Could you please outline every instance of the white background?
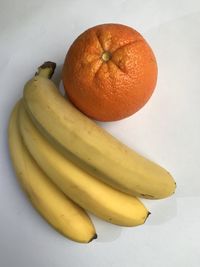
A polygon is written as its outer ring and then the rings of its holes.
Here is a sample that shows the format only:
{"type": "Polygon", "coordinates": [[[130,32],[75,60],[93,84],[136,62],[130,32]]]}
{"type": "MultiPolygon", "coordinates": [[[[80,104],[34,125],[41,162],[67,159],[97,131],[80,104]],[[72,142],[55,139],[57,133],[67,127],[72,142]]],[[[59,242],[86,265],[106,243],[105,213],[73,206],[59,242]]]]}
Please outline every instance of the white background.
{"type": "Polygon", "coordinates": [[[200,0],[190,0],[186,1],[176,0],[171,1],[157,0],[119,0],[83,1],[79,0],[53,1],[0,0],[0,165],[0,267],[9,267],[127,267],[196,267],[200,265],[200,140],[200,29],[200,0]],[[93,217],[99,238],[88,245],[78,244],[68,240],[57,233],[40,217],[27,200],[18,184],[10,163],[7,145],[7,127],[9,115],[14,104],[21,97],[24,83],[35,73],[37,66],[47,60],[55,61],[58,66],[54,80],[59,83],[60,73],[66,52],[73,40],[83,31],[92,26],[107,22],[114,22],[126,24],[140,31],[150,44],[156,54],[159,70],[159,77],[156,89],[151,99],[145,107],[133,116],[118,122],[100,124],[125,143],[149,158],[166,167],[174,176],[178,186],[175,196],[165,200],[155,201],[143,201],[152,213],[145,225],[134,228],[124,228],[111,225],[93,217]]]}

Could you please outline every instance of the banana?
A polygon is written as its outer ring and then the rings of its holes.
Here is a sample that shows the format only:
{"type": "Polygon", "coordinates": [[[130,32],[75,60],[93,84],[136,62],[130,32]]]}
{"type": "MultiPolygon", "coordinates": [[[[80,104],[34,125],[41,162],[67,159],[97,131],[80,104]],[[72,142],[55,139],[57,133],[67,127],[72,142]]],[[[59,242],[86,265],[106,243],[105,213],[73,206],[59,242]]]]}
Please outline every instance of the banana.
{"type": "Polygon", "coordinates": [[[49,79],[52,74],[54,66],[44,63],[38,70],[35,77],[26,83],[24,90],[24,103],[27,111],[35,124],[38,128],[49,140],[53,144],[66,154],[70,155],[73,160],[81,167],[86,169],[90,173],[99,179],[115,188],[128,194],[146,198],[159,199],[167,197],[175,192],[176,184],[169,172],[157,164],[143,157],[120,142],[98,125],[79,111],[68,101],[61,95],[53,82],[49,79]]]}
{"type": "Polygon", "coordinates": [[[95,231],[94,227],[90,219],[83,209],[81,208],[64,195],[49,179],[39,167],[33,159],[22,142],[18,127],[18,115],[19,103],[17,103],[11,115],[9,123],[8,135],[10,152],[15,171],[25,191],[29,197],[33,205],[36,209],[46,220],[52,226],[63,235],[72,240],[83,243],[87,243],[97,237],[95,231]]]}
{"type": "Polygon", "coordinates": [[[114,224],[125,226],[136,226],[144,223],[149,214],[149,213],[142,203],[134,197],[116,190],[95,178],[74,164],[52,146],[40,133],[34,125],[22,105],[20,107],[19,118],[20,130],[24,141],[29,151],[40,167],[67,196],[83,208],[89,211],[102,219],[114,224]]]}

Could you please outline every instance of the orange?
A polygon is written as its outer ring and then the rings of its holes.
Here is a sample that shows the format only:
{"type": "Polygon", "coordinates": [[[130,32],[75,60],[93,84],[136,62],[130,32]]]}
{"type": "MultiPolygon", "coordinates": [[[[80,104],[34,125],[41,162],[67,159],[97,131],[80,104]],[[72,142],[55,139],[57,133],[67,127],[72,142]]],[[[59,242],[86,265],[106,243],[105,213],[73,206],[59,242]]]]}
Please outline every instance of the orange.
{"type": "Polygon", "coordinates": [[[102,24],[89,29],[82,33],[72,44],[66,56],[62,72],[62,78],[64,87],[67,94],[72,103],[81,111],[91,118],[101,121],[112,121],[121,119],[132,115],[144,106],[151,96],[156,85],[157,77],[157,65],[155,57],[150,47],[142,35],[132,28],[121,24],[102,24]]]}

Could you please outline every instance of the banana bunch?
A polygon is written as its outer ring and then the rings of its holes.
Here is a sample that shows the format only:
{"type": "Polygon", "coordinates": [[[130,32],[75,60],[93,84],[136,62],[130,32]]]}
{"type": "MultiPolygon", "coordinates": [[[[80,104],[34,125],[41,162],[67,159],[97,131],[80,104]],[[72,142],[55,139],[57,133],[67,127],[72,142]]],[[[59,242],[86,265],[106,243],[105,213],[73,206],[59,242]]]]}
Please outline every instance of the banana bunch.
{"type": "Polygon", "coordinates": [[[35,75],[24,87],[23,97],[16,105],[11,115],[8,129],[10,153],[16,174],[33,205],[48,222],[63,235],[75,241],[86,243],[97,237],[94,226],[88,215],[87,211],[108,222],[123,226],[136,226],[144,223],[150,213],[137,197],[153,199],[158,199],[167,197],[174,193],[176,185],[171,175],[162,167],[138,154],[120,142],[80,112],[60,94],[54,83],[50,80],[55,68],[55,63],[47,62],[40,67],[35,75]]]}
{"type": "Polygon", "coordinates": [[[97,237],[93,223],[85,211],[66,196],[47,176],[37,164],[28,151],[22,140],[21,134],[20,133],[18,121],[19,109],[21,103],[19,101],[14,108],[10,117],[8,133],[9,137],[9,145],[11,157],[14,167],[16,173],[22,186],[33,205],[44,218],[56,229],[62,234],[74,241],[86,243],[91,241],[97,237]]]}

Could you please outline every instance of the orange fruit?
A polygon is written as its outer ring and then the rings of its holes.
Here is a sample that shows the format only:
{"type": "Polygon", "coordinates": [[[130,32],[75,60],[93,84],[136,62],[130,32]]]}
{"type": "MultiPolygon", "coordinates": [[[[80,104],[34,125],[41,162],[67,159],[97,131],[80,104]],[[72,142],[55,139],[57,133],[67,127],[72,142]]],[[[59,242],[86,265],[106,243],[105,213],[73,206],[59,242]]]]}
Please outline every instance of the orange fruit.
{"type": "Polygon", "coordinates": [[[155,57],[150,47],[142,35],[132,28],[121,24],[102,24],[89,29],[82,33],[73,43],[67,53],[62,72],[62,78],[64,87],[67,94],[72,103],[81,111],[91,118],[101,121],[112,121],[121,119],[129,116],[133,114],[144,106],[151,96],[156,85],[157,77],[157,65],[155,57]]]}

